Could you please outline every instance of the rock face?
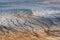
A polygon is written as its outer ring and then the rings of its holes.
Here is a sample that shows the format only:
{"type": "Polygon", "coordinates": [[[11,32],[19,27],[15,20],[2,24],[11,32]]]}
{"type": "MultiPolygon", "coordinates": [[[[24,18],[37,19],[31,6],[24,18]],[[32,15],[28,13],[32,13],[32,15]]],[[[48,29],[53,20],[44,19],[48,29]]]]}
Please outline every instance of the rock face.
{"type": "Polygon", "coordinates": [[[32,11],[31,10],[28,11],[28,10],[23,10],[24,12],[22,12],[22,13],[20,12],[15,14],[4,15],[0,16],[0,40],[58,40],[59,38],[58,37],[60,37],[59,33],[60,34],[60,27],[59,27],[60,26],[60,21],[59,22],[60,18],[44,18],[44,17],[34,16],[34,15],[32,15],[32,11]],[[19,13],[21,13],[20,15],[19,13]],[[23,14],[22,14],[23,13],[23,14]],[[56,37],[56,38],[55,38],[56,37]]]}

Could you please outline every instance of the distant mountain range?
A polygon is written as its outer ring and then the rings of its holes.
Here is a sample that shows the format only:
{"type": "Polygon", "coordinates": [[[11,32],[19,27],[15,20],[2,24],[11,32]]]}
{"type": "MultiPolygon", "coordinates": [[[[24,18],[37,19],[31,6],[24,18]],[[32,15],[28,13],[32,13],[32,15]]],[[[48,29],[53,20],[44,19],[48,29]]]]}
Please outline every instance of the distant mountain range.
{"type": "Polygon", "coordinates": [[[28,9],[1,9],[0,12],[0,14],[4,14],[2,15],[7,14],[32,14],[32,10],[28,9]]]}

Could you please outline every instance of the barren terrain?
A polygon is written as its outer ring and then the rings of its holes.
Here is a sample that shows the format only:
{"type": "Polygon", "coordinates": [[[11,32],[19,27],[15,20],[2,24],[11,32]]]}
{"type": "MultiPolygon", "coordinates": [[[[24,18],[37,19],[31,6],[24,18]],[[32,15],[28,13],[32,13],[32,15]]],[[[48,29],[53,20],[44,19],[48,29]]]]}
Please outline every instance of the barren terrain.
{"type": "MultiPolygon", "coordinates": [[[[39,17],[32,15],[7,15],[3,16],[5,17],[1,16],[0,23],[0,40],[60,40],[59,38],[60,36],[59,37],[60,32],[59,27],[54,28],[56,27],[54,27],[55,25],[51,27],[50,25],[52,25],[50,23],[46,22],[45,18],[43,17],[39,17]],[[56,28],[57,28],[57,29],[56,30],[56,28]]],[[[47,20],[48,22],[48,19],[47,20]]]]}

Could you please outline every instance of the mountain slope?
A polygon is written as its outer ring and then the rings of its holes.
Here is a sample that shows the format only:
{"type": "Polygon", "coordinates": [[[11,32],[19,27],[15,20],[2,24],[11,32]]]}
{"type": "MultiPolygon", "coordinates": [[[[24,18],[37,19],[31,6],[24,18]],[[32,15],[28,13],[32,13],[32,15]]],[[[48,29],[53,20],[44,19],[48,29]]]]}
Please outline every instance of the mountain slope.
{"type": "Polygon", "coordinates": [[[53,18],[55,19],[50,18],[46,18],[32,15],[28,15],[24,14],[26,15],[14,14],[15,15],[12,14],[8,14],[10,15],[6,15],[0,16],[0,34],[1,38],[5,39],[3,40],[9,40],[7,39],[11,40],[15,40],[16,37],[16,40],[20,40],[18,39],[25,40],[49,40],[53,39],[54,40],[58,40],[49,36],[49,35],[56,36],[56,35],[59,36],[57,35],[59,32],[59,30],[57,32],[55,31],[57,33],[54,33],[55,28],[54,30],[55,25],[58,29],[60,28],[59,26],[58,28],[59,25],[58,24],[60,24],[59,21],[60,18],[53,18]],[[53,23],[56,22],[57,24],[53,23]],[[51,26],[52,26],[52,27],[51,28],[51,26]],[[53,29],[53,30],[52,31],[52,29],[53,29]],[[52,35],[53,34],[55,35],[52,35]],[[8,36],[9,36],[9,37],[8,38],[8,36]]]}

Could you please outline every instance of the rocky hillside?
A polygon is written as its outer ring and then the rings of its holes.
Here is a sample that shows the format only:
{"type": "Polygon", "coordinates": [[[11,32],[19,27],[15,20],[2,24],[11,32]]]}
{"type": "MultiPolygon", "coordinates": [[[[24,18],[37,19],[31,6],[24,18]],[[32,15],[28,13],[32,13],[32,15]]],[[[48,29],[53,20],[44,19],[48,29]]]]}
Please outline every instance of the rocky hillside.
{"type": "Polygon", "coordinates": [[[60,26],[59,28],[60,24],[60,20],[59,22],[60,18],[49,18],[36,16],[32,15],[32,11],[30,14],[27,14],[26,12],[22,14],[17,14],[19,13],[15,14],[1,15],[0,16],[0,40],[60,40],[59,37],[60,37],[59,33],[60,35],[60,26]]]}
{"type": "Polygon", "coordinates": [[[6,15],[0,16],[0,40],[60,40],[59,38],[60,36],[60,29],[59,24],[60,26],[59,20],[60,18],[53,18],[55,19],[50,18],[46,18],[32,15],[24,15],[16,14],[12,15],[14,14],[8,14],[10,15],[6,15]]]}

